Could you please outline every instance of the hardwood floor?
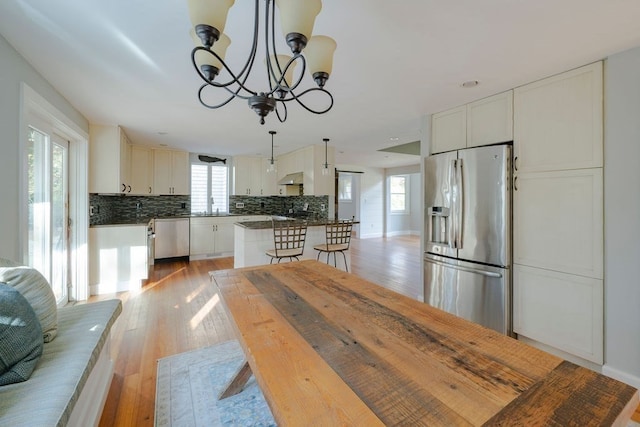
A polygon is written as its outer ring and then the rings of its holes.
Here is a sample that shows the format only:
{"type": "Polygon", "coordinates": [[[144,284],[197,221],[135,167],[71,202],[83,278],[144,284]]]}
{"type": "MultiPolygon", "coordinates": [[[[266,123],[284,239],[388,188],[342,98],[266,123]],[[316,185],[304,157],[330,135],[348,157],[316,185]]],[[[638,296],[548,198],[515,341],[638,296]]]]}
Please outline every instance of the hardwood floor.
{"type": "MultiPolygon", "coordinates": [[[[154,422],[157,359],[233,339],[234,335],[214,286],[210,283],[208,271],[233,268],[233,258],[218,259],[189,262],[169,262],[156,264],[152,275],[140,291],[91,297],[89,302],[116,297],[123,301],[123,311],[112,333],[112,356],[115,363],[113,379],[99,426],[152,426],[154,422]]],[[[383,285],[412,297],[421,294],[420,272],[421,262],[419,238],[406,236],[383,239],[353,239],[350,248],[353,272],[373,282],[383,285]]]]}

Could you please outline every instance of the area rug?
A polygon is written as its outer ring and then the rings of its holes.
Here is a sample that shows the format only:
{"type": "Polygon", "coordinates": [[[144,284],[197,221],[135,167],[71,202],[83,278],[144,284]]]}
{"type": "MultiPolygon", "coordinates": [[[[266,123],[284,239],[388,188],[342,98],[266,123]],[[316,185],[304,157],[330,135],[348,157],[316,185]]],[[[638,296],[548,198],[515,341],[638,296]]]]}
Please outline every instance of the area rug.
{"type": "Polygon", "coordinates": [[[155,425],[160,427],[169,426],[179,427],[218,426],[275,426],[276,424],[253,375],[241,393],[219,401],[217,397],[241,365],[244,359],[242,349],[237,341],[228,341],[216,345],[160,359],[158,360],[155,414],[155,425]]]}

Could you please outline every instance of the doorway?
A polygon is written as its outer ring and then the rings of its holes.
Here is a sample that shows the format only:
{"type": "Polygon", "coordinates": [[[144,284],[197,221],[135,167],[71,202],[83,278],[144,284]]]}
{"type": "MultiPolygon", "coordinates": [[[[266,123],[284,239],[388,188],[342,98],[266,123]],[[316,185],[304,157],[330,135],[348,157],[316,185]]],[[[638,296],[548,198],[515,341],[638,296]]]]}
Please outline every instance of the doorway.
{"type": "MultiPolygon", "coordinates": [[[[357,221],[360,221],[360,198],[361,172],[341,171],[336,171],[336,213],[335,215],[336,219],[341,218],[353,218],[357,221]]],[[[354,224],[352,232],[353,236],[357,238],[360,234],[360,224],[354,224]]]]}
{"type": "Polygon", "coordinates": [[[65,303],[68,299],[69,235],[69,143],[43,127],[29,125],[27,142],[27,182],[28,238],[28,264],[38,270],[50,283],[58,304],[65,303]]]}

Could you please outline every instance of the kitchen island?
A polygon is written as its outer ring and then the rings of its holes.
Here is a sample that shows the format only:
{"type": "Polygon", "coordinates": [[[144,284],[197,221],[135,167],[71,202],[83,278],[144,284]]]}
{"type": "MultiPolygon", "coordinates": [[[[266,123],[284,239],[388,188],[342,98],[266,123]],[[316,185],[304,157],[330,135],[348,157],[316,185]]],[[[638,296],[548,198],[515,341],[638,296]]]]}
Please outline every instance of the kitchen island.
{"type": "MultiPolygon", "coordinates": [[[[245,221],[234,223],[234,267],[237,268],[260,265],[269,264],[271,259],[266,253],[267,250],[274,248],[273,229],[271,221],[245,221]]],[[[304,249],[301,259],[316,259],[319,252],[313,249],[314,245],[324,244],[326,241],[325,226],[326,220],[308,220],[307,223],[307,232],[304,249]]],[[[338,268],[344,269],[344,258],[339,254],[336,262],[338,268]]],[[[345,251],[347,265],[350,271],[350,258],[349,251],[345,251]]],[[[322,254],[320,260],[326,261],[326,254],[322,254]]],[[[333,256],[331,256],[330,261],[333,266],[333,256]]]]}
{"type": "Polygon", "coordinates": [[[245,355],[278,425],[458,425],[533,425],[626,426],[638,402],[638,391],[632,387],[529,346],[516,340],[381,287],[356,276],[315,261],[300,262],[211,272],[245,355]]]}

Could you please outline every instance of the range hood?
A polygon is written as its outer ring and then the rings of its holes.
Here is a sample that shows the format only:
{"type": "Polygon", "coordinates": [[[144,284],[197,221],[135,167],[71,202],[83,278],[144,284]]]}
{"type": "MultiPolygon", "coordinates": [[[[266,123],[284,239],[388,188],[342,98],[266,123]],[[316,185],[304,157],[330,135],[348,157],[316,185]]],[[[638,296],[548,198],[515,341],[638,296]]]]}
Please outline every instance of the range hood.
{"type": "Polygon", "coordinates": [[[302,172],[298,172],[296,173],[288,174],[280,180],[278,181],[278,185],[303,185],[303,174],[302,172]]]}

